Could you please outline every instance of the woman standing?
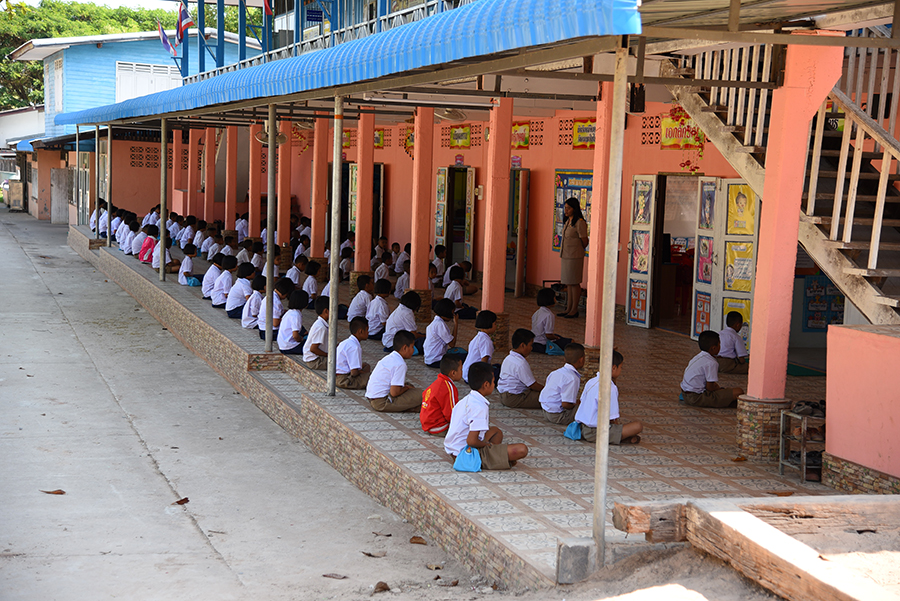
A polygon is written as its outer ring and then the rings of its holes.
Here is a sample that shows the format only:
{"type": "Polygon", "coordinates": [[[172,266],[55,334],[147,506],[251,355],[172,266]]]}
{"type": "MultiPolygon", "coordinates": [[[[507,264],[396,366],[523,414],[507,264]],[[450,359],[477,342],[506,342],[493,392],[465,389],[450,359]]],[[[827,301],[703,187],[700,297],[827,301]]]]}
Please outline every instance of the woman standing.
{"type": "Polygon", "coordinates": [[[578,305],[582,291],[581,287],[585,250],[588,244],[587,228],[579,202],[576,198],[572,197],[565,201],[564,211],[565,221],[561,242],[561,275],[560,280],[562,284],[567,286],[567,309],[557,315],[567,318],[578,318],[578,305]]]}

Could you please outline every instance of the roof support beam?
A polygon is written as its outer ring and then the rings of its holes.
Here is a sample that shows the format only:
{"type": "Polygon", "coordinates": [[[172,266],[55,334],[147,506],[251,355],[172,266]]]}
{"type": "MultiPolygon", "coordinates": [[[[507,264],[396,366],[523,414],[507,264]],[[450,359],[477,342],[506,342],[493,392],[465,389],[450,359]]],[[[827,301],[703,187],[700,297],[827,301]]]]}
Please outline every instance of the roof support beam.
{"type": "MultiPolygon", "coordinates": [[[[774,89],[778,87],[774,82],[761,82],[729,80],[695,79],[690,79],[674,77],[653,77],[636,75],[627,77],[628,83],[638,83],[664,85],[682,85],[692,87],[723,87],[769,89],[774,89]]],[[[509,75],[562,80],[609,82],[614,81],[614,76],[605,74],[588,74],[568,72],[554,72],[518,70],[504,74],[509,75]]]]}
{"type": "Polygon", "coordinates": [[[648,37],[671,39],[712,41],[751,44],[809,45],[818,46],[832,46],[878,48],[900,48],[900,40],[895,39],[804,35],[797,35],[773,33],[745,32],[733,32],[718,30],[679,28],[648,26],[643,29],[642,33],[648,37]]]}
{"type": "Polygon", "coordinates": [[[740,23],[740,18],[741,0],[730,0],[729,14],[728,31],[733,32],[739,31],[740,23]]]}

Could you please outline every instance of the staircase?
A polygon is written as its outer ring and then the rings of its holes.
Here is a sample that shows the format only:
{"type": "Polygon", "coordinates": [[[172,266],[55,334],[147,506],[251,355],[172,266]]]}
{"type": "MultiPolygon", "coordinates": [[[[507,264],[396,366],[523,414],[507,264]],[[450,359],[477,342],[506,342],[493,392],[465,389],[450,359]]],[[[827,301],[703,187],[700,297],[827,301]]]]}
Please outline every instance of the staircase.
{"type": "MultiPolygon", "coordinates": [[[[900,52],[888,49],[847,49],[848,65],[842,78],[811,121],[808,133],[810,144],[798,240],[817,265],[872,324],[900,324],[900,189],[900,143],[896,138],[898,103],[900,99],[900,52]],[[878,107],[879,98],[889,98],[891,107],[878,107]],[[866,106],[860,107],[862,99],[875,99],[866,106]]],[[[763,194],[768,115],[782,48],[760,45],[702,52],[678,63],[664,62],[660,70],[663,77],[692,77],[705,80],[746,81],[757,87],[747,88],[724,87],[668,86],[671,93],[709,139],[762,200],[764,210],[766,198],[763,194]]],[[[884,35],[878,30],[861,30],[858,35],[884,35]]]]}

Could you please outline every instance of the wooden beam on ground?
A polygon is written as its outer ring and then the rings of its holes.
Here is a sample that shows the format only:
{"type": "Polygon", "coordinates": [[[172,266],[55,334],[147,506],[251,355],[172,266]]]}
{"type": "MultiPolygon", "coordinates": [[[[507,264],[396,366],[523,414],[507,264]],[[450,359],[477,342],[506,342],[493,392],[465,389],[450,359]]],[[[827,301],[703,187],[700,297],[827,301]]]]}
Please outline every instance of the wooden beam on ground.
{"type": "Polygon", "coordinates": [[[616,528],[628,533],[643,533],[648,542],[681,542],[686,540],[684,513],[684,507],[688,499],[679,501],[668,501],[650,502],[631,505],[615,503],[613,511],[613,523],[616,528]]]}
{"type": "Polygon", "coordinates": [[[794,497],[781,499],[753,499],[750,503],[734,502],[741,508],[781,531],[791,535],[866,530],[895,529],[900,522],[900,498],[892,496],[861,495],[857,496],[794,497]]]}

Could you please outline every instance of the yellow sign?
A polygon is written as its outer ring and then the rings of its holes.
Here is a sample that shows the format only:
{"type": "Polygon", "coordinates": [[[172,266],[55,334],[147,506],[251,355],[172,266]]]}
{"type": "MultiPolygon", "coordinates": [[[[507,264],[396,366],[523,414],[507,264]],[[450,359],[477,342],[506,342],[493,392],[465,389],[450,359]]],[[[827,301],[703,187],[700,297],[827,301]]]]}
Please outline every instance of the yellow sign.
{"type": "Polygon", "coordinates": [[[573,149],[592,149],[595,147],[596,133],[596,118],[587,118],[585,119],[575,119],[573,123],[573,132],[572,137],[573,149]]]}
{"type": "Polygon", "coordinates": [[[728,217],[726,234],[731,235],[748,235],[752,236],[755,232],[755,219],[756,197],[750,186],[743,184],[729,184],[728,189],[728,217]]]}
{"type": "Polygon", "coordinates": [[[515,122],[512,124],[511,147],[513,149],[528,149],[530,142],[530,121],[526,121],[522,122],[515,122]]]}
{"type": "Polygon", "coordinates": [[[726,242],[726,259],[724,289],[730,291],[750,292],[752,285],[754,262],[753,254],[754,246],[752,242],[726,242]]]}
{"type": "Polygon", "coordinates": [[[385,138],[385,129],[376,129],[374,132],[374,148],[379,149],[383,149],[385,145],[384,146],[385,138]]]}
{"type": "Polygon", "coordinates": [[[414,129],[410,127],[410,128],[406,130],[404,138],[404,148],[407,154],[412,158],[414,158],[414,129]]]}
{"type": "Polygon", "coordinates": [[[471,126],[467,124],[464,125],[456,126],[450,128],[450,148],[459,149],[469,149],[471,145],[471,126]]]}
{"type": "Polygon", "coordinates": [[[677,150],[694,149],[703,149],[704,135],[694,121],[688,117],[684,116],[677,118],[670,116],[661,117],[660,124],[660,143],[661,149],[677,150]]]}
{"type": "Polygon", "coordinates": [[[342,148],[351,148],[351,134],[349,130],[342,131],[342,148]]]}

